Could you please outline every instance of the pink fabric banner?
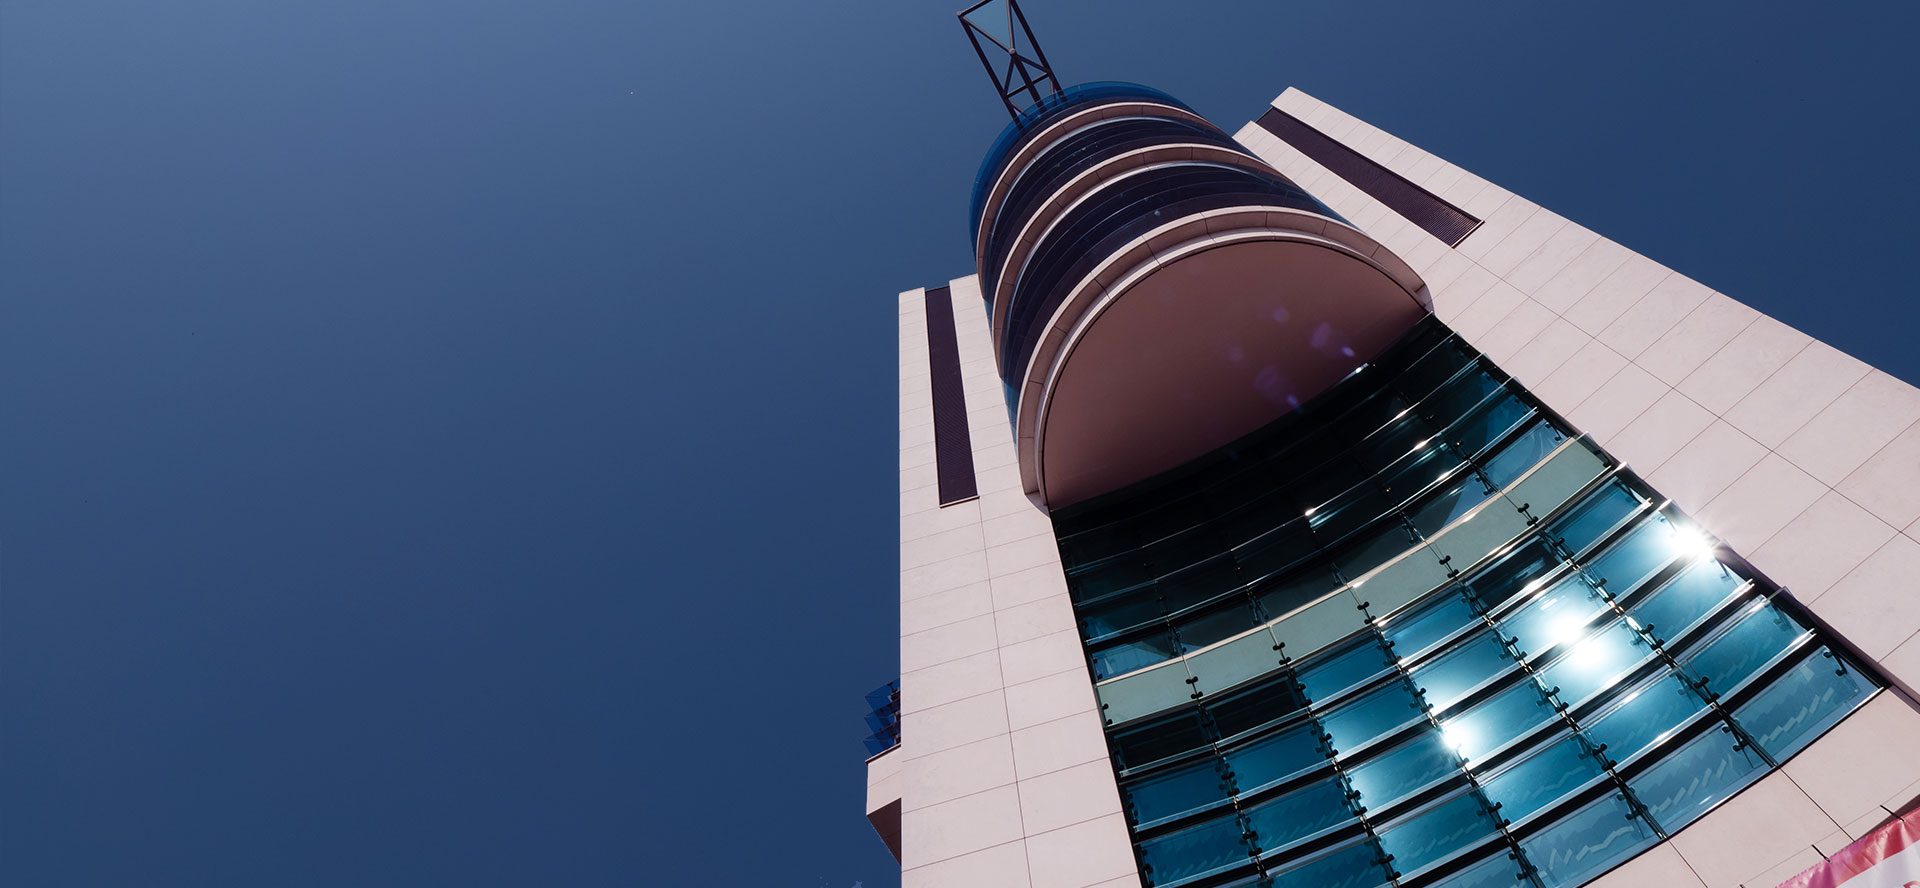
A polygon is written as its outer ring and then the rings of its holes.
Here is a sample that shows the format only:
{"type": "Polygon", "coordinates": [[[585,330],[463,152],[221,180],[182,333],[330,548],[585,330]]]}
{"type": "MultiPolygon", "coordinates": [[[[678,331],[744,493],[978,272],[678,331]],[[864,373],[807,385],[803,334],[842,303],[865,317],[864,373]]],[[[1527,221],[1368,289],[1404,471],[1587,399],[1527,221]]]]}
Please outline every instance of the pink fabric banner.
{"type": "Polygon", "coordinates": [[[1781,884],[1781,888],[1920,888],[1920,826],[1915,825],[1920,819],[1919,805],[1840,850],[1826,861],[1781,884]]]}

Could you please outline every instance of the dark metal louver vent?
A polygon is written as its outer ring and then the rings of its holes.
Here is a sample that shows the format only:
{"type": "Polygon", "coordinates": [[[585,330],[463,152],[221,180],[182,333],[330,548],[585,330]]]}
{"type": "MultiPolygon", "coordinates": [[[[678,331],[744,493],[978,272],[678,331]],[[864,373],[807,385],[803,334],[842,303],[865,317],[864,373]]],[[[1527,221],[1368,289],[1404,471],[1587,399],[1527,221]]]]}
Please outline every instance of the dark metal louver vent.
{"type": "Polygon", "coordinates": [[[1455,246],[1477,227],[1480,221],[1421,187],[1277,108],[1271,108],[1256,121],[1262,127],[1444,243],[1455,246]]]}
{"type": "Polygon", "coordinates": [[[925,300],[928,339],[936,467],[940,504],[944,506],[976,498],[978,494],[968,422],[968,412],[962,380],[950,287],[927,289],[925,300]]]}

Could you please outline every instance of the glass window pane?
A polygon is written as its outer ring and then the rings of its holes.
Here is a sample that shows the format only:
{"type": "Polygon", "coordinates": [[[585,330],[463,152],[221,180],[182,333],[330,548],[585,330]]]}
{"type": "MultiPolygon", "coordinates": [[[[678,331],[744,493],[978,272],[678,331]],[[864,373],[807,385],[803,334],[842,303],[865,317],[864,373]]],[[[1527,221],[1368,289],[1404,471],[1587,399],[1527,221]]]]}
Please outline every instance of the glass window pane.
{"type": "Polygon", "coordinates": [[[1222,738],[1229,738],[1288,717],[1304,708],[1304,702],[1290,681],[1282,675],[1274,679],[1232,694],[1206,698],[1204,702],[1208,713],[1222,738]]]}
{"type": "Polygon", "coordinates": [[[1645,806],[1654,820],[1670,833],[1677,831],[1758,777],[1768,766],[1754,750],[1737,748],[1736,739],[1728,728],[1720,726],[1690,741],[1629,782],[1630,787],[1645,806]]]}
{"type": "Polygon", "coordinates": [[[1250,859],[1251,853],[1244,839],[1239,818],[1231,815],[1138,843],[1144,866],[1142,875],[1146,885],[1160,885],[1245,862],[1250,859]]]}
{"type": "Polygon", "coordinates": [[[1458,521],[1474,508],[1487,500],[1492,494],[1478,477],[1469,473],[1463,478],[1454,482],[1443,490],[1429,497],[1410,514],[1410,520],[1422,535],[1430,538],[1446,527],[1458,521]]]}
{"type": "Polygon", "coordinates": [[[1103,707],[1106,718],[1116,723],[1159,712],[1192,701],[1192,687],[1187,683],[1188,673],[1181,661],[1173,661],[1159,666],[1130,674],[1096,686],[1096,693],[1103,707]]]}
{"type": "Polygon", "coordinates": [[[1165,631],[1157,631],[1138,637],[1105,645],[1091,654],[1096,679],[1104,679],[1166,661],[1176,655],[1175,645],[1170,634],[1165,631]]]}
{"type": "Polygon", "coordinates": [[[1581,741],[1569,734],[1534,753],[1517,764],[1484,780],[1483,786],[1490,801],[1501,805],[1499,815],[1516,822],[1565,796],[1602,773],[1602,766],[1592,758],[1581,741]]]}
{"type": "Polygon", "coordinates": [[[1265,621],[1256,619],[1249,599],[1243,594],[1236,594],[1226,603],[1193,615],[1183,616],[1177,623],[1175,630],[1183,652],[1191,652],[1243,633],[1265,621]]]}
{"type": "Polygon", "coordinates": [[[1822,646],[1735,712],[1736,718],[1754,739],[1777,760],[1787,759],[1841,719],[1874,692],[1875,688],[1869,679],[1857,669],[1836,658],[1832,651],[1822,646]]]}
{"type": "Polygon", "coordinates": [[[1258,852],[1271,851],[1356,817],[1346,800],[1345,793],[1337,779],[1320,782],[1248,808],[1245,816],[1254,834],[1253,842],[1258,852]]]}
{"type": "Polygon", "coordinates": [[[1310,722],[1303,721],[1280,731],[1223,751],[1222,755],[1231,771],[1240,794],[1253,793],[1312,768],[1325,764],[1329,757],[1318,736],[1319,730],[1310,722]]]}
{"type": "Polygon", "coordinates": [[[1316,658],[1299,671],[1299,680],[1310,700],[1322,700],[1379,674],[1393,665],[1393,661],[1383,646],[1374,638],[1363,638],[1360,642],[1330,656],[1316,658]]]}
{"type": "Polygon", "coordinates": [[[1496,486],[1504,488],[1510,485],[1521,475],[1542,461],[1565,440],[1565,435],[1548,421],[1539,418],[1530,428],[1500,450],[1498,454],[1486,461],[1485,472],[1496,486]]]}
{"type": "Polygon", "coordinates": [[[1339,707],[1321,717],[1322,728],[1332,736],[1335,749],[1346,753],[1423,715],[1414,696],[1403,680],[1396,679],[1368,693],[1353,702],[1339,707]]]}
{"type": "Polygon", "coordinates": [[[1805,632],[1805,628],[1780,611],[1762,602],[1755,606],[1730,629],[1687,658],[1683,664],[1693,674],[1706,680],[1708,687],[1724,695],[1771,660],[1805,632]]]}
{"type": "Polygon", "coordinates": [[[1638,817],[1622,796],[1612,795],[1574,813],[1521,843],[1523,851],[1538,871],[1546,888],[1573,888],[1610,869],[1659,841],[1651,827],[1638,817]]]}
{"type": "Polygon", "coordinates": [[[1395,654],[1404,659],[1413,657],[1448,635],[1470,624],[1477,624],[1481,622],[1473,603],[1459,591],[1450,590],[1439,594],[1413,612],[1397,618],[1387,626],[1386,635],[1393,645],[1395,654]]]}
{"type": "Polygon", "coordinates": [[[1563,562],[1543,541],[1536,539],[1524,544],[1497,563],[1473,576],[1467,583],[1483,608],[1492,609],[1520,593],[1546,573],[1560,566],[1563,562]]]}
{"type": "Polygon", "coordinates": [[[1626,599],[1647,578],[1677,558],[1698,556],[1709,551],[1705,538],[1695,531],[1681,528],[1663,514],[1653,513],[1588,563],[1586,572],[1617,598],[1626,599]]]}
{"type": "Polygon", "coordinates": [[[1652,647],[1622,619],[1605,627],[1574,643],[1542,671],[1541,678],[1548,688],[1558,687],[1560,701],[1571,706],[1599,691],[1641,661],[1652,655],[1652,647]]]}
{"type": "Polygon", "coordinates": [[[1469,416],[1449,427],[1445,433],[1446,440],[1458,446],[1462,452],[1477,454],[1486,449],[1507,432],[1532,414],[1532,409],[1512,393],[1503,393],[1495,396],[1472,412],[1469,416]]]}
{"type": "Polygon", "coordinates": [[[1469,691],[1511,667],[1515,662],[1505,646],[1490,632],[1484,632],[1457,643],[1438,657],[1411,670],[1410,676],[1416,686],[1424,691],[1427,702],[1436,709],[1444,707],[1466,695],[1469,691]]]}
{"type": "Polygon", "coordinates": [[[1209,745],[1197,707],[1161,719],[1113,732],[1111,738],[1121,768],[1137,768],[1209,745]]]}
{"type": "Polygon", "coordinates": [[[1469,792],[1392,823],[1379,831],[1381,845],[1393,858],[1393,866],[1403,874],[1415,871],[1497,832],[1498,828],[1479,798],[1469,792]]]}
{"type": "Polygon", "coordinates": [[[1218,759],[1210,757],[1200,763],[1158,773],[1142,778],[1130,778],[1122,783],[1121,791],[1133,824],[1146,824],[1198,809],[1228,798],[1228,782],[1218,759]]]}
{"type": "Polygon", "coordinates": [[[1722,602],[1743,583],[1743,579],[1715,559],[1706,559],[1686,568],[1652,594],[1637,601],[1628,611],[1640,625],[1663,642],[1676,637],[1722,602]]]}
{"type": "Polygon", "coordinates": [[[1561,540],[1569,553],[1578,554],[1627,517],[1643,500],[1620,480],[1612,480],[1602,485],[1555,523],[1548,531],[1548,535],[1561,540]]]}
{"type": "Polygon", "coordinates": [[[1534,681],[1522,680],[1517,685],[1498,694],[1462,714],[1445,719],[1442,726],[1443,737],[1456,751],[1469,760],[1477,759],[1557,716],[1534,681]]]}
{"type": "Polygon", "coordinates": [[[1535,888],[1522,872],[1520,867],[1505,847],[1501,847],[1489,858],[1435,884],[1432,888],[1535,888]]]}
{"type": "Polygon", "coordinates": [[[1607,606],[1604,597],[1579,574],[1573,573],[1562,578],[1549,590],[1500,621],[1501,630],[1509,637],[1515,638],[1519,649],[1531,655],[1541,654],[1556,646],[1570,642],[1585,634],[1588,621],[1607,606]]]}
{"type": "Polygon", "coordinates": [[[1360,804],[1369,808],[1378,808],[1432,782],[1461,774],[1458,759],[1436,731],[1424,731],[1414,738],[1380,755],[1353,767],[1347,772],[1350,784],[1359,795],[1360,804]]]}
{"type": "Polygon", "coordinates": [[[1704,700],[1675,675],[1667,673],[1638,689],[1612,709],[1583,725],[1594,742],[1606,745],[1606,756],[1614,761],[1623,762],[1655,743],[1706,708],[1704,700]]]}
{"type": "Polygon", "coordinates": [[[1164,612],[1157,598],[1149,591],[1142,591],[1117,595],[1111,598],[1079,606],[1078,611],[1083,633],[1089,638],[1097,638],[1162,617],[1164,612]]]}
{"type": "Polygon", "coordinates": [[[1390,881],[1383,863],[1383,855],[1371,839],[1363,839],[1301,862],[1290,869],[1274,874],[1266,888],[1376,888],[1390,881]]]}

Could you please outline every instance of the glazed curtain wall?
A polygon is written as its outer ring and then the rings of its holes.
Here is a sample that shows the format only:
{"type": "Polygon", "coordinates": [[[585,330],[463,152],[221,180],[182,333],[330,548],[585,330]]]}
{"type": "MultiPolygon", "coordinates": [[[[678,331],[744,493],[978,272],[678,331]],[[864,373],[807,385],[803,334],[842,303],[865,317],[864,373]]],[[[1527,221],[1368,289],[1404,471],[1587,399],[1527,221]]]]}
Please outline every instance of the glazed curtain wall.
{"type": "Polygon", "coordinates": [[[1431,319],[1386,356],[1295,416],[1182,471],[1057,514],[1056,525],[1106,717],[1114,761],[1147,885],[1571,887],[1588,881],[1674,832],[1783,762],[1871,696],[1877,684],[1809,625],[1802,610],[1633,477],[1545,412],[1518,386],[1431,319]]]}

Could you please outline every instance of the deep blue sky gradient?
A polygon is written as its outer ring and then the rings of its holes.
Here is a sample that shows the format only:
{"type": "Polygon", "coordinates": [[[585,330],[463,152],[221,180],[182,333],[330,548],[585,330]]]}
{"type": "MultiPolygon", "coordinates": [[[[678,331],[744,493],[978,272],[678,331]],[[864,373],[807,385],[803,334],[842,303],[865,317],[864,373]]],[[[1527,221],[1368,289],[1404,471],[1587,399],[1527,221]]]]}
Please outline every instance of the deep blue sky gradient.
{"type": "MultiPolygon", "coordinates": [[[[14,0],[0,7],[0,883],[22,886],[896,886],[892,863],[862,820],[861,693],[896,675],[894,293],[969,273],[965,199],[979,158],[1005,121],[947,5],[910,0],[791,3],[543,2],[14,0]]],[[[1028,14],[1066,80],[1133,79],[1171,90],[1232,131],[1293,84],[1911,381],[1920,381],[1910,263],[1920,146],[1910,47],[1920,7],[1742,3],[1029,2],[1028,14]]]]}

